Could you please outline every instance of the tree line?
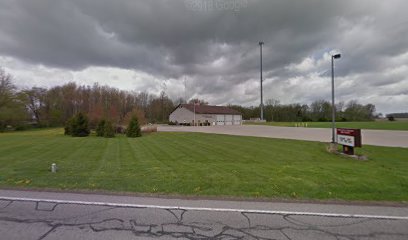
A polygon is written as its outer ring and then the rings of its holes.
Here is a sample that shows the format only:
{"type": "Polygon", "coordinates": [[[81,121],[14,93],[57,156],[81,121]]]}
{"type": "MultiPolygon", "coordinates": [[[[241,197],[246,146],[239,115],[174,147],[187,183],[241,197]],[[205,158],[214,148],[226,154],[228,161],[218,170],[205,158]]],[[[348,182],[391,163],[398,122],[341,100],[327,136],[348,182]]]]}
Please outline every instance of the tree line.
{"type": "MultiPolygon", "coordinates": [[[[310,105],[297,103],[295,104],[281,104],[278,100],[268,99],[264,107],[264,118],[266,121],[287,122],[309,122],[313,121],[318,122],[324,122],[331,121],[332,117],[332,106],[330,102],[325,100],[317,100],[311,103],[310,105]]],[[[375,105],[371,104],[365,104],[367,105],[359,104],[355,99],[348,102],[340,102],[335,105],[336,115],[336,121],[372,121],[377,117],[375,105]]],[[[243,119],[259,118],[260,107],[244,107],[235,105],[231,105],[230,107],[239,111],[243,114],[243,119]]]]}
{"type": "Polygon", "coordinates": [[[175,103],[162,91],[158,96],[151,93],[120,90],[116,88],[97,84],[90,86],[81,86],[74,83],[69,83],[47,89],[45,88],[33,87],[29,89],[18,90],[12,81],[12,76],[0,69],[0,129],[10,125],[16,128],[23,128],[24,126],[31,125],[42,127],[64,126],[66,122],[76,114],[81,112],[85,114],[89,120],[90,128],[95,128],[98,122],[102,119],[112,122],[115,125],[127,125],[133,115],[137,116],[140,124],[167,122],[168,116],[175,107],[175,103]]]}
{"type": "MultiPolygon", "coordinates": [[[[96,132],[96,136],[99,137],[111,138],[115,137],[115,133],[125,133],[127,137],[135,138],[137,137],[141,137],[142,135],[141,129],[138,122],[137,116],[133,115],[130,120],[128,125],[125,131],[117,131],[113,123],[107,120],[103,119],[99,120],[95,130],[96,132]]],[[[91,132],[89,125],[89,121],[86,115],[80,112],[67,121],[64,128],[64,135],[69,135],[73,137],[85,137],[89,136],[91,132]]]]}
{"type": "MultiPolygon", "coordinates": [[[[169,115],[179,103],[187,102],[181,98],[174,101],[168,97],[164,90],[158,95],[142,92],[120,90],[116,88],[97,84],[90,86],[78,85],[74,82],[50,88],[33,87],[29,89],[19,89],[14,85],[12,76],[0,68],[0,131],[9,126],[17,130],[26,128],[27,126],[48,127],[65,126],[68,120],[78,113],[84,113],[89,120],[89,127],[95,130],[100,120],[110,121],[115,126],[127,126],[132,116],[137,116],[140,124],[153,123],[167,123],[169,115]]],[[[267,100],[264,109],[264,116],[267,121],[331,121],[331,106],[330,102],[323,100],[316,101],[309,105],[305,104],[282,104],[277,100],[267,100]]],[[[375,106],[371,104],[363,105],[354,100],[346,103],[341,102],[336,105],[337,121],[369,121],[375,118],[375,106]]],[[[260,107],[248,107],[236,105],[230,105],[230,107],[239,111],[243,114],[243,119],[247,119],[259,117],[260,107]]],[[[191,99],[188,103],[209,104],[203,99],[191,99]]]]}
{"type": "Polygon", "coordinates": [[[408,118],[408,112],[406,113],[391,113],[386,115],[387,118],[392,118],[390,117],[395,118],[408,118]]]}

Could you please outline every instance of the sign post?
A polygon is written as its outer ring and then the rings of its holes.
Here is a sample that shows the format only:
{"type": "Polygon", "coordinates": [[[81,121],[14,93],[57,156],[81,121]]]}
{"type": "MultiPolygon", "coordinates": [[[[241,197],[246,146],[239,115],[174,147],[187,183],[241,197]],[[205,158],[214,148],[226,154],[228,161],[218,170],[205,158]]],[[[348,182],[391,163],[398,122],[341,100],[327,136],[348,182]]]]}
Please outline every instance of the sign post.
{"type": "Polygon", "coordinates": [[[361,133],[361,129],[353,129],[341,128],[337,128],[337,143],[343,145],[343,153],[350,155],[354,155],[354,148],[357,147],[362,147],[362,143],[361,138],[362,140],[361,133]]]}

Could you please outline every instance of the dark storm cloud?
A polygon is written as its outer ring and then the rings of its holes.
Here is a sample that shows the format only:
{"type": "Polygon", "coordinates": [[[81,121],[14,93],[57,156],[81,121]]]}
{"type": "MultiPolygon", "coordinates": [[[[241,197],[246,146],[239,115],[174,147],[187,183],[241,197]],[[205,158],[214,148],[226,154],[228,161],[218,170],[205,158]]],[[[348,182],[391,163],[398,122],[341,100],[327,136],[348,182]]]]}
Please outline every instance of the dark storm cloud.
{"type": "Polygon", "coordinates": [[[335,3],[330,5],[327,1],[307,1],[287,3],[289,1],[254,1],[249,3],[246,8],[236,12],[215,11],[207,12],[193,11],[187,8],[184,1],[85,1],[38,0],[28,1],[16,1],[4,0],[1,17],[1,27],[3,34],[10,37],[11,43],[2,42],[2,52],[29,60],[71,68],[76,67],[80,68],[92,65],[110,65],[128,68],[134,66],[143,68],[151,66],[152,70],[161,70],[170,66],[199,65],[208,63],[222,56],[242,58],[238,70],[246,72],[248,68],[252,69],[256,63],[251,55],[243,56],[247,52],[256,49],[258,40],[262,39],[270,46],[265,49],[267,55],[270,48],[270,57],[266,59],[265,64],[277,66],[299,59],[325,39],[331,36],[330,32],[321,31],[322,27],[330,28],[334,23],[336,15],[331,9],[341,12],[345,10],[346,4],[335,3]],[[228,44],[229,50],[218,52],[212,50],[218,44],[228,44]]]}
{"type": "Polygon", "coordinates": [[[350,76],[357,85],[363,78],[366,85],[379,86],[406,81],[406,74],[387,76],[377,73],[406,64],[406,58],[401,58],[403,62],[398,62],[398,57],[408,51],[408,33],[406,11],[408,3],[402,0],[381,1],[321,0],[296,1],[292,0],[235,0],[239,5],[237,9],[193,9],[191,3],[210,3],[214,0],[162,0],[146,1],[124,0],[111,1],[103,0],[34,0],[28,1],[0,0],[0,55],[9,56],[36,64],[76,70],[94,66],[109,66],[142,71],[164,79],[169,78],[182,79],[182,76],[189,76],[192,91],[212,99],[216,103],[225,103],[235,95],[240,84],[246,84],[248,96],[235,102],[252,102],[256,97],[255,91],[259,65],[259,40],[264,41],[264,67],[266,79],[274,77],[274,81],[265,81],[266,89],[270,89],[270,95],[277,95],[276,91],[287,91],[294,98],[287,101],[299,101],[325,97],[325,94],[315,96],[305,95],[304,90],[290,84],[287,79],[316,72],[324,73],[329,67],[329,61],[324,62],[324,54],[334,49],[342,51],[343,57],[336,67],[338,77],[345,79],[350,76]],[[309,69],[287,67],[301,63],[308,56],[316,61],[309,69]],[[215,95],[224,93],[223,97],[215,95]]]}

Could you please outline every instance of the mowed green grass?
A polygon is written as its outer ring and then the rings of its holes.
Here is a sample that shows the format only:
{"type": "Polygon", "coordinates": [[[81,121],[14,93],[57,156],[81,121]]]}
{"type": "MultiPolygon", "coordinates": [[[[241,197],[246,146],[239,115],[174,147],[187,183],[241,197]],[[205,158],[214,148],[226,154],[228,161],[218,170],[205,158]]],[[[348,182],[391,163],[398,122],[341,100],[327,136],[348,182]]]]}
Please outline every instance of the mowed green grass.
{"type": "Polygon", "coordinates": [[[47,130],[0,134],[0,187],[13,187],[102,190],[128,192],[175,194],[207,196],[261,197],[274,198],[368,200],[408,201],[408,149],[366,146],[358,152],[368,156],[370,161],[358,161],[345,157],[327,153],[325,143],[196,133],[152,133],[141,138],[131,139],[121,136],[111,139],[93,137],[83,138],[74,138],[62,135],[63,129],[51,129],[47,130]],[[59,170],[55,175],[49,171],[51,163],[57,163],[59,170]]]}
{"type": "MultiPolygon", "coordinates": [[[[363,129],[386,130],[408,130],[408,121],[373,121],[371,122],[336,122],[336,127],[341,128],[351,128],[363,129]]],[[[266,125],[275,126],[292,127],[296,127],[296,124],[307,124],[307,127],[312,128],[332,128],[332,122],[307,122],[302,123],[288,122],[268,122],[264,123],[244,123],[250,125],[266,125]]]]}

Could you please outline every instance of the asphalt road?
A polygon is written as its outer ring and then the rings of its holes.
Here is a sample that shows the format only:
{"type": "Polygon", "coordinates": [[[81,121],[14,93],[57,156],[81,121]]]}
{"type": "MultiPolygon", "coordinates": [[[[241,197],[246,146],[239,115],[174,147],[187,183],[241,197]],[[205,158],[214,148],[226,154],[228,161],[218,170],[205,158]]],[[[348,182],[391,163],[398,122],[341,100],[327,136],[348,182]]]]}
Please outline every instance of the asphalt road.
{"type": "Polygon", "coordinates": [[[288,239],[314,239],[408,239],[408,207],[356,206],[322,204],[228,201],[172,199],[106,195],[21,191],[0,190],[0,239],[96,239],[100,240],[109,239],[288,239]]]}
{"type": "MultiPolygon", "coordinates": [[[[172,126],[159,126],[157,131],[168,132],[196,132],[211,133],[246,136],[252,136],[273,138],[292,139],[312,141],[329,142],[331,141],[331,129],[319,128],[305,128],[265,126],[247,125],[243,125],[241,126],[218,126],[196,127],[172,126]]],[[[400,147],[408,147],[408,131],[371,130],[362,129],[362,144],[381,146],[400,147]]]]}

